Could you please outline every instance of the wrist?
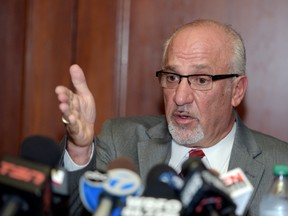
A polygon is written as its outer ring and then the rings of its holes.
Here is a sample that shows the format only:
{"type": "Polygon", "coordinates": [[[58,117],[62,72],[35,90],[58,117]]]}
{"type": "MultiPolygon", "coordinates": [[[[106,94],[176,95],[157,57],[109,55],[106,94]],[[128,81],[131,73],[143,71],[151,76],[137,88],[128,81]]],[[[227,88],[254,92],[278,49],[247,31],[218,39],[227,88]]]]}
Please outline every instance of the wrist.
{"type": "Polygon", "coordinates": [[[67,142],[66,150],[67,150],[70,156],[74,163],[78,164],[79,165],[83,165],[87,164],[90,160],[92,152],[92,141],[90,145],[82,146],[75,145],[75,144],[68,139],[67,142]]]}

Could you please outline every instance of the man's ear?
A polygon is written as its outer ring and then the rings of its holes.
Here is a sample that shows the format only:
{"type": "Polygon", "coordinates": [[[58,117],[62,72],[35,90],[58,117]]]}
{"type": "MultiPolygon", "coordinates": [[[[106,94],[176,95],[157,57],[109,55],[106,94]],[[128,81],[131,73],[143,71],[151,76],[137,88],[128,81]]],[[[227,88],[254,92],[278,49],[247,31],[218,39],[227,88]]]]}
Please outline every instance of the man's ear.
{"type": "Polygon", "coordinates": [[[233,107],[237,107],[240,104],[244,97],[247,89],[248,84],[248,80],[246,76],[244,75],[245,76],[240,76],[235,79],[234,81],[234,85],[233,89],[232,98],[231,102],[233,107]]]}

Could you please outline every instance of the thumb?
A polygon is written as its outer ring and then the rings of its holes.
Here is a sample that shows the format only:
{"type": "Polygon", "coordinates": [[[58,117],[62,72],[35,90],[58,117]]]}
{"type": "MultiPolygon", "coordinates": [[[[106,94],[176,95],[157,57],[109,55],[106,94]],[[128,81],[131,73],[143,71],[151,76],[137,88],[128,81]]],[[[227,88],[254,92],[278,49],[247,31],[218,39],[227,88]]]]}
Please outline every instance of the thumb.
{"type": "Polygon", "coordinates": [[[73,85],[74,86],[77,93],[81,95],[86,95],[84,94],[90,93],[90,92],[87,85],[85,77],[83,70],[78,66],[80,65],[75,64],[70,67],[70,72],[71,78],[73,85]]]}

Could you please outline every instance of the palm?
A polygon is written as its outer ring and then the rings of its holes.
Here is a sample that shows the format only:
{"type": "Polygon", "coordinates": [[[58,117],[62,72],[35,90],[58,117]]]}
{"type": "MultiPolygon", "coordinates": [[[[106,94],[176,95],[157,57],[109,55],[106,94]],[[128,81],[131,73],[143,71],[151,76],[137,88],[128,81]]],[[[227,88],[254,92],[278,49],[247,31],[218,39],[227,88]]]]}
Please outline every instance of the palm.
{"type": "Polygon", "coordinates": [[[58,96],[60,103],[59,107],[62,112],[64,117],[68,120],[69,124],[67,124],[67,130],[69,134],[69,139],[77,146],[87,146],[91,144],[94,136],[94,125],[96,117],[96,108],[94,99],[92,94],[88,88],[83,71],[81,69],[78,65],[72,65],[70,69],[70,73],[73,85],[75,89],[75,93],[63,86],[58,86],[55,90],[58,96]]]}

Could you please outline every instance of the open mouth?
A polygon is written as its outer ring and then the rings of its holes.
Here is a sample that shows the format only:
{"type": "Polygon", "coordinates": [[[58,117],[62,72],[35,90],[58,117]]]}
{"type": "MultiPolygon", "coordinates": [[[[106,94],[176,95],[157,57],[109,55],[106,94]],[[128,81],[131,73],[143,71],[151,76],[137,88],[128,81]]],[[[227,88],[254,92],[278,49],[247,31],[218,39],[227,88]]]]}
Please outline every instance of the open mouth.
{"type": "Polygon", "coordinates": [[[179,118],[185,119],[190,118],[190,116],[184,115],[178,115],[179,118]]]}
{"type": "Polygon", "coordinates": [[[187,118],[192,118],[191,114],[188,112],[183,112],[179,111],[181,112],[177,111],[175,113],[174,111],[174,116],[176,116],[180,118],[186,119],[187,118]]]}
{"type": "Polygon", "coordinates": [[[175,112],[173,115],[174,121],[178,124],[186,124],[190,123],[196,119],[190,115],[190,114],[186,112],[187,113],[183,113],[175,112]]]}

